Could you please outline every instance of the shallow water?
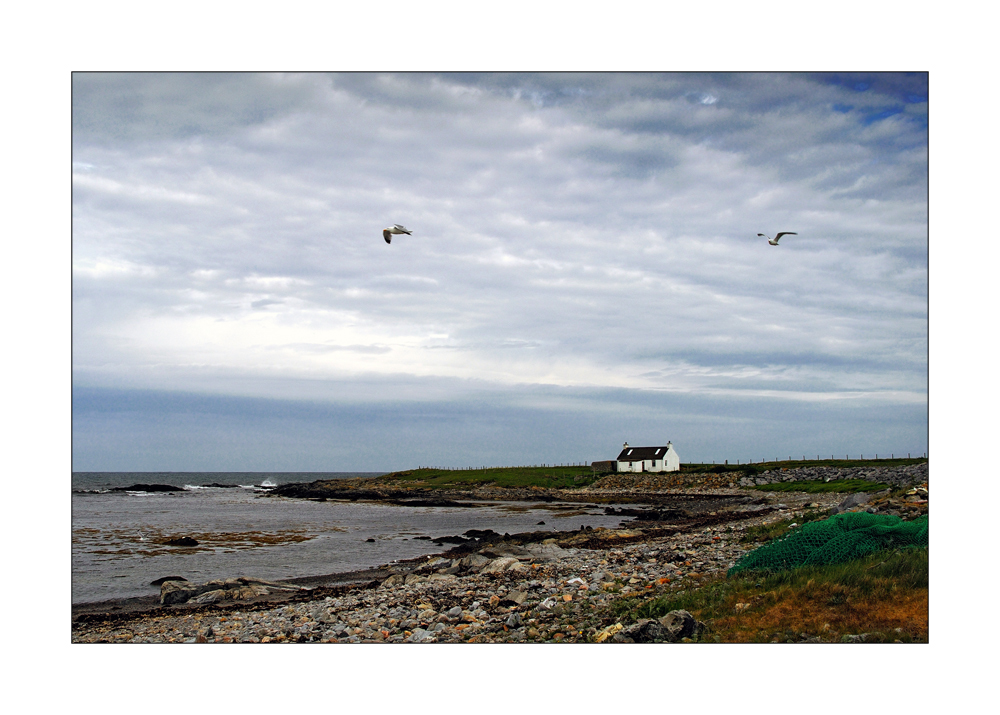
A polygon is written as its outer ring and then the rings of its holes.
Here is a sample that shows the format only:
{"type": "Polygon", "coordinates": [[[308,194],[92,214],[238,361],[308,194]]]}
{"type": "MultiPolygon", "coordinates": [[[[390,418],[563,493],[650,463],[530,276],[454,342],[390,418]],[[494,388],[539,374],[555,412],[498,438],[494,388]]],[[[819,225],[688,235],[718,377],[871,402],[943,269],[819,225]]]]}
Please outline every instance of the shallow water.
{"type": "Polygon", "coordinates": [[[578,529],[581,525],[614,527],[622,517],[606,516],[600,507],[582,511],[578,505],[503,503],[473,507],[406,507],[360,502],[319,502],[266,496],[252,484],[308,481],[333,475],[267,475],[249,474],[74,475],[72,506],[72,598],[74,603],[156,594],[159,590],[148,583],[163,576],[182,576],[194,582],[239,576],[279,579],[344,572],[443,551],[450,547],[413,539],[418,536],[439,537],[460,534],[472,528],[509,532],[578,529]],[[140,493],[103,491],[109,486],[128,486],[138,483],[161,483],[197,487],[181,492],[140,493]],[[165,546],[159,541],[186,536],[200,542],[196,547],[165,546]],[[244,484],[235,488],[196,488],[211,482],[244,484]]]}

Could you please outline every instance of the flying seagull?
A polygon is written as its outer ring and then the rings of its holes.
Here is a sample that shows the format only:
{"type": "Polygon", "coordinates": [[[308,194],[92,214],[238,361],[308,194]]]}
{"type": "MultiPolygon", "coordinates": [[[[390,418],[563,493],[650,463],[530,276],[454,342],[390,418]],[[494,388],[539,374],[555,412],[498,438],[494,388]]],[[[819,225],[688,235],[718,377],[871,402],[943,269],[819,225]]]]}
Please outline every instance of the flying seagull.
{"type": "Polygon", "coordinates": [[[391,235],[396,234],[404,234],[411,235],[413,232],[398,224],[394,224],[393,227],[383,229],[383,235],[384,239],[387,244],[391,243],[391,235]]]}
{"type": "Polygon", "coordinates": [[[774,237],[776,238],[771,239],[763,233],[758,233],[757,236],[768,238],[768,242],[770,245],[777,246],[780,238],[785,235],[797,235],[797,232],[780,232],[774,237]]]}

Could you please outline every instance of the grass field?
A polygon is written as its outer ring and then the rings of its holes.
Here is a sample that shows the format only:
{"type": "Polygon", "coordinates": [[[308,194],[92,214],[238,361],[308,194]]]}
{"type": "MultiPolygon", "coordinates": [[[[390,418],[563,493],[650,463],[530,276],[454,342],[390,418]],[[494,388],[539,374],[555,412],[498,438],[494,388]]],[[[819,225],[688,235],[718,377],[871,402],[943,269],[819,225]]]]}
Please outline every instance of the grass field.
{"type": "Polygon", "coordinates": [[[660,617],[674,610],[686,610],[708,627],[701,640],[729,643],[748,642],[798,642],[817,636],[824,641],[839,640],[844,636],[868,633],[867,642],[928,642],[928,550],[924,548],[881,552],[862,559],[830,566],[806,567],[776,574],[742,573],[729,578],[719,576],[707,581],[699,588],[649,599],[626,599],[616,604],[614,613],[624,621],[660,617]]]}
{"type": "Polygon", "coordinates": [[[552,467],[509,467],[457,470],[447,470],[428,468],[416,469],[385,475],[379,479],[412,482],[416,485],[432,488],[444,488],[491,483],[501,487],[521,487],[566,488],[582,487],[590,485],[603,475],[597,474],[588,466],[554,466],[552,467]]]}
{"type": "Polygon", "coordinates": [[[756,486],[754,488],[760,491],[821,493],[832,493],[875,492],[894,488],[890,485],[861,479],[838,479],[827,482],[816,480],[807,481],[785,482],[756,486]]]}
{"type": "MultiPolygon", "coordinates": [[[[397,472],[379,477],[380,480],[398,480],[429,488],[450,488],[491,483],[503,487],[579,488],[591,485],[604,475],[596,472],[588,465],[576,466],[545,466],[491,467],[475,469],[453,469],[421,468],[397,472]]],[[[881,466],[889,467],[924,463],[926,459],[881,459],[877,460],[825,460],[769,462],[739,465],[683,464],[679,474],[721,473],[738,472],[752,475],[768,470],[816,466],[826,466],[843,468],[881,466]]],[[[886,488],[863,480],[841,480],[825,484],[821,482],[795,482],[795,486],[771,485],[762,488],[778,491],[868,491],[886,488]]]]}

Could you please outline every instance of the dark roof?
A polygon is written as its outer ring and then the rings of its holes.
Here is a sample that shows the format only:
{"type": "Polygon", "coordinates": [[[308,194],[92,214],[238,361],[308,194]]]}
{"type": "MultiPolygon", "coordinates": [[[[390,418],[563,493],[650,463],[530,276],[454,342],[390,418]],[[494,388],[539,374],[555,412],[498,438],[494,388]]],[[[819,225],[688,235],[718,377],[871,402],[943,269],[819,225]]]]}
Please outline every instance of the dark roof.
{"type": "Polygon", "coordinates": [[[617,458],[617,461],[633,461],[656,460],[663,459],[667,450],[667,446],[637,447],[633,447],[629,446],[621,451],[617,458]]]}

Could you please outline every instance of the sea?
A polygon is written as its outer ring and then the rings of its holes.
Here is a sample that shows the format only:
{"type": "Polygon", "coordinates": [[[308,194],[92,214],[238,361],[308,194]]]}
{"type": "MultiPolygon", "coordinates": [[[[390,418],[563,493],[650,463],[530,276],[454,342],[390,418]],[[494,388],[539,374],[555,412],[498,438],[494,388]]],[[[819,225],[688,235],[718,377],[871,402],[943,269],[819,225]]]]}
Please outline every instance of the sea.
{"type": "Polygon", "coordinates": [[[159,588],[150,582],[166,576],[181,576],[192,582],[243,576],[275,580],[343,573],[446,551],[452,544],[438,545],[426,539],[460,535],[471,529],[491,529],[499,533],[576,530],[583,526],[618,527],[622,517],[605,514],[603,508],[567,503],[480,502],[471,507],[409,507],[366,502],[315,501],[268,496],[269,488],[282,484],[327,479],[375,477],[382,473],[144,472],[73,472],[72,481],[72,601],[76,604],[158,594],[159,588]],[[183,488],[176,492],[115,491],[115,487],[127,487],[139,484],[164,484],[183,488]],[[186,537],[197,542],[196,546],[171,546],[162,542],[186,537]]]}

